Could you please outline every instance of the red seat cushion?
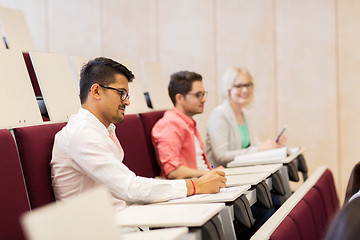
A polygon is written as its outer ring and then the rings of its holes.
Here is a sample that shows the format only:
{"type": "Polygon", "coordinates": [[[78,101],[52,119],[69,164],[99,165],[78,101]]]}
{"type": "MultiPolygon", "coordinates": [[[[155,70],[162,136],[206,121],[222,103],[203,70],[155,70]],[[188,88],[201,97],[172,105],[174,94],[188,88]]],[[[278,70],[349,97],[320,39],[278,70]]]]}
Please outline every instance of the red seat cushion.
{"type": "Polygon", "coordinates": [[[124,158],[123,163],[138,176],[147,177],[153,177],[157,176],[153,169],[147,146],[145,140],[144,129],[139,116],[134,114],[129,114],[131,115],[126,115],[124,121],[120,123],[115,124],[116,128],[115,132],[117,136],[124,151],[124,158]]]}
{"type": "Polygon", "coordinates": [[[1,194],[0,221],[0,239],[25,239],[25,238],[20,225],[19,218],[22,213],[30,210],[29,204],[21,168],[15,143],[12,135],[8,130],[2,129],[0,132],[0,160],[1,164],[0,171],[0,188],[1,194]]]}
{"type": "MultiPolygon", "coordinates": [[[[335,198],[333,194],[332,187],[331,185],[334,185],[334,182],[329,180],[329,176],[327,172],[328,170],[319,178],[319,179],[315,185],[314,186],[319,192],[322,199],[322,203],[324,204],[327,221],[331,221],[334,215],[338,208],[337,206],[336,208],[336,201],[338,205],[338,200],[333,199],[335,198]]],[[[337,199],[337,195],[336,198],[337,199]]]]}
{"type": "Polygon", "coordinates": [[[49,124],[37,126],[25,127],[14,129],[14,132],[18,148],[20,159],[22,166],[29,197],[31,208],[36,208],[51,202],[55,201],[55,199],[52,188],[50,163],[52,155],[52,151],[55,134],[65,126],[65,123],[59,123],[55,124],[49,124]]]}
{"type": "Polygon", "coordinates": [[[320,195],[319,191],[315,188],[311,188],[303,198],[303,199],[306,203],[310,209],[311,211],[312,216],[316,225],[315,229],[317,234],[318,239],[322,239],[325,234],[326,228],[327,230],[328,221],[326,217],[325,208],[320,195]]]}
{"type": "Polygon", "coordinates": [[[155,150],[153,145],[152,142],[151,132],[153,127],[158,120],[163,117],[165,111],[161,111],[156,111],[144,113],[139,114],[140,118],[142,122],[145,133],[145,138],[152,165],[153,170],[157,177],[160,175],[160,170],[161,170],[157,160],[155,150]]]}
{"type": "Polygon", "coordinates": [[[328,169],[325,170],[324,175],[328,182],[330,189],[330,190],[332,197],[332,201],[334,213],[335,211],[336,213],[339,208],[339,201],[336,190],[334,181],[333,176],[330,170],[328,169]]]}
{"type": "Polygon", "coordinates": [[[315,223],[309,207],[304,200],[300,200],[296,206],[292,209],[288,215],[294,222],[298,230],[298,233],[300,237],[300,240],[313,240],[311,239],[317,240],[317,234],[315,228],[315,223]]]}
{"type": "Polygon", "coordinates": [[[294,221],[288,216],[287,215],[284,219],[270,236],[270,240],[283,240],[287,239],[296,240],[300,240],[298,231],[294,221]]]}

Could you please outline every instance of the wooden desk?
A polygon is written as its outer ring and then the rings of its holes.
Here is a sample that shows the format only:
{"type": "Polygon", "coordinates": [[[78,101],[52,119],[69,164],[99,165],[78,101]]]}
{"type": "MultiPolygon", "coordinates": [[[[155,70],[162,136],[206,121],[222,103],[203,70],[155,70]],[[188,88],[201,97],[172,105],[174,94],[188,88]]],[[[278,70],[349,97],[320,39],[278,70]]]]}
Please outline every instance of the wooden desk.
{"type": "Polygon", "coordinates": [[[115,214],[115,220],[118,226],[129,227],[136,227],[140,226],[153,227],[176,227],[180,226],[193,227],[199,227],[203,225],[225,207],[225,203],[204,203],[200,204],[178,204],[156,205],[133,205],[115,214]]]}
{"type": "Polygon", "coordinates": [[[227,187],[237,186],[248,185],[256,185],[271,175],[271,173],[269,172],[265,172],[263,173],[256,173],[237,175],[233,175],[227,176],[226,188],[227,187]]]}
{"type": "Polygon", "coordinates": [[[10,8],[0,7],[0,20],[2,24],[5,36],[9,49],[14,50],[27,51],[31,51],[35,50],[35,46],[32,38],[30,32],[27,22],[23,13],[23,11],[15,9],[10,8]]]}
{"type": "Polygon", "coordinates": [[[0,128],[11,128],[21,126],[40,124],[43,122],[40,112],[27,70],[23,57],[22,52],[14,50],[0,50],[0,82],[3,89],[2,93],[0,96],[0,107],[1,111],[0,128]]]}
{"type": "Polygon", "coordinates": [[[252,187],[249,185],[245,185],[243,186],[232,187],[226,188],[222,188],[219,193],[213,194],[199,194],[191,196],[184,198],[177,199],[166,201],[168,202],[156,203],[157,204],[168,204],[199,203],[204,203],[225,202],[230,202],[234,201],[252,187]]]}
{"type": "Polygon", "coordinates": [[[182,239],[188,232],[188,228],[186,227],[179,227],[177,228],[170,228],[153,230],[149,231],[139,232],[130,233],[122,234],[120,239],[123,240],[136,240],[140,239],[153,240],[175,240],[182,239]]]}
{"type": "Polygon", "coordinates": [[[275,164],[285,164],[290,162],[294,160],[300,154],[304,152],[304,148],[300,148],[299,150],[294,152],[289,156],[281,159],[277,158],[259,159],[252,159],[248,160],[236,161],[236,156],[234,160],[234,161],[228,163],[227,166],[228,168],[233,167],[237,167],[253,165],[275,164]]]}
{"type": "Polygon", "coordinates": [[[279,170],[283,165],[279,163],[280,164],[273,164],[261,165],[247,166],[241,167],[227,168],[220,170],[225,172],[226,176],[244,174],[255,173],[259,173],[268,172],[273,173],[279,170]]]}
{"type": "Polygon", "coordinates": [[[51,121],[60,122],[68,121],[70,115],[77,113],[80,107],[80,101],[77,88],[75,83],[74,78],[67,55],[60,54],[37,52],[29,52],[34,68],[49,116],[51,121]]]}

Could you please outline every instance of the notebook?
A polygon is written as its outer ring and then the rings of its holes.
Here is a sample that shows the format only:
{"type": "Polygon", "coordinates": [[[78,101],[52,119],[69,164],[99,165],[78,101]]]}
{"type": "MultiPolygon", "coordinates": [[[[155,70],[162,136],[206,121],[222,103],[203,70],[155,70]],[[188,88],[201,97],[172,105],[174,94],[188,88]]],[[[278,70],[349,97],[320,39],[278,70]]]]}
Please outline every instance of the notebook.
{"type": "Polygon", "coordinates": [[[299,150],[295,148],[288,149],[290,148],[282,147],[284,148],[278,148],[270,150],[251,153],[243,155],[236,156],[233,161],[227,164],[227,167],[234,167],[251,165],[262,164],[266,164],[281,163],[281,160],[286,158],[289,155],[294,153],[299,150]]]}

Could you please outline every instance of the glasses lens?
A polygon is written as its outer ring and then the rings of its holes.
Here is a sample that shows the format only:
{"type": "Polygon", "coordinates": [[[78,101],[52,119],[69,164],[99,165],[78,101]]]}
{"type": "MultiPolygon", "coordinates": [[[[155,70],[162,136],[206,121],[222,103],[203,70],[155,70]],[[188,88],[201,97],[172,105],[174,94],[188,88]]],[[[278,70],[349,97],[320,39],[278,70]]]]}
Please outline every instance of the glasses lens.
{"type": "Polygon", "coordinates": [[[123,102],[127,97],[129,99],[130,98],[129,94],[125,91],[121,91],[121,98],[123,102]]]}
{"type": "Polygon", "coordinates": [[[200,99],[205,98],[206,98],[207,94],[207,92],[205,91],[203,92],[198,92],[196,93],[196,97],[200,99]]]}
{"type": "Polygon", "coordinates": [[[241,84],[233,85],[233,87],[241,89],[239,88],[249,88],[253,86],[253,83],[248,83],[244,84],[241,84]]]}

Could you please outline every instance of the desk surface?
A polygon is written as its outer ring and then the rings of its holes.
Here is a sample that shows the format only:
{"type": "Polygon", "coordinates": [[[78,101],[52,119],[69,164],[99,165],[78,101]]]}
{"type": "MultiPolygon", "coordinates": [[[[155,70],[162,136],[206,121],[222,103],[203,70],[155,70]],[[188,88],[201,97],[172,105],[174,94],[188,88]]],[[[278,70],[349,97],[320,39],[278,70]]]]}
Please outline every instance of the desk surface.
{"type": "Polygon", "coordinates": [[[237,175],[233,175],[227,176],[227,180],[226,185],[228,187],[246,185],[256,185],[271,175],[271,173],[269,172],[265,172],[263,173],[256,173],[237,175]]]}
{"type": "Polygon", "coordinates": [[[268,172],[273,173],[280,169],[283,165],[280,163],[278,164],[273,164],[261,165],[247,166],[241,167],[227,168],[220,170],[225,172],[226,176],[232,175],[236,175],[254,173],[259,173],[268,172]]]}
{"type": "Polygon", "coordinates": [[[280,159],[276,157],[272,158],[262,159],[254,159],[238,161],[233,161],[228,163],[227,166],[228,167],[230,168],[235,167],[247,166],[251,165],[255,165],[274,164],[283,164],[288,163],[294,160],[299,154],[303,153],[305,149],[304,148],[300,148],[298,151],[294,151],[290,156],[280,159]]]}
{"type": "Polygon", "coordinates": [[[222,188],[219,193],[215,194],[199,194],[191,196],[184,198],[176,199],[165,202],[155,204],[169,204],[190,203],[204,203],[225,202],[230,202],[234,201],[252,187],[249,185],[245,185],[243,186],[232,187],[226,188],[222,188]]]}
{"type": "Polygon", "coordinates": [[[177,228],[172,228],[160,229],[148,231],[140,232],[128,233],[121,235],[121,240],[136,240],[140,239],[153,240],[175,240],[179,239],[188,233],[188,228],[186,227],[181,227],[177,228]]]}
{"type": "Polygon", "coordinates": [[[197,204],[179,204],[157,205],[152,204],[150,205],[133,205],[115,214],[115,219],[118,226],[129,227],[143,226],[150,227],[175,227],[179,226],[194,227],[199,227],[203,225],[221,210],[226,205],[223,203],[205,203],[197,204]]]}

